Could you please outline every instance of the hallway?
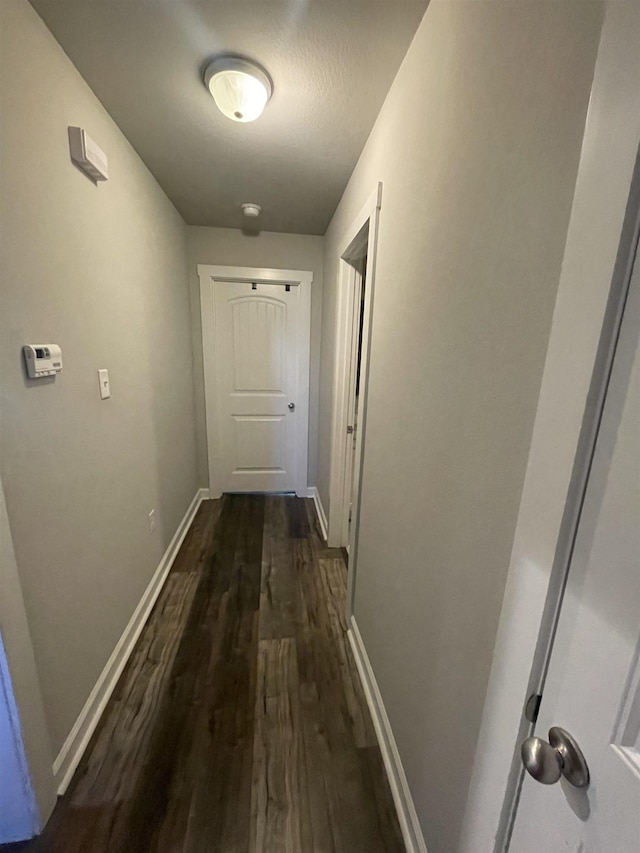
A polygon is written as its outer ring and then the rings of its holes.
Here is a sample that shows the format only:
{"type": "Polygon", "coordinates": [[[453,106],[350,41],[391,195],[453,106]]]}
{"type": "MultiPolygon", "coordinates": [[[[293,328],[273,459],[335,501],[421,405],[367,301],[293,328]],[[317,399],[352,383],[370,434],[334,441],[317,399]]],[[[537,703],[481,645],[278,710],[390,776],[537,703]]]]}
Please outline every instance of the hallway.
{"type": "Polygon", "coordinates": [[[42,837],[25,849],[32,853],[146,853],[152,851],[191,853],[390,853],[404,850],[394,805],[346,633],[344,613],[346,569],[339,551],[323,547],[312,501],[282,496],[232,495],[202,504],[155,607],[68,790],[57,807],[42,837]]]}
{"type": "MultiPolygon", "coordinates": [[[[565,708],[554,708],[550,654],[564,635],[556,625],[568,594],[597,435],[640,225],[640,1],[560,3],[428,0],[8,0],[0,2],[0,677],[0,853],[102,853],[482,853],[511,845],[519,853],[540,853],[540,834],[515,761],[526,739],[566,725],[596,772],[592,755],[629,748],[622,710],[605,713],[604,699],[624,692],[596,690],[599,708],[578,693],[600,681],[584,677],[565,708]],[[525,847],[515,842],[517,821],[530,833],[525,847]]],[[[571,850],[624,853],[618,842],[591,847],[580,833],[600,834],[601,794],[579,826],[561,783],[530,798],[554,798],[542,824],[571,850]]],[[[630,596],[620,595],[620,611],[595,594],[600,624],[577,649],[585,656],[606,624],[615,640],[630,596]]],[[[627,644],[618,659],[622,685],[635,681],[627,644]]],[[[627,803],[622,785],[611,787],[617,808],[627,803]]]]}

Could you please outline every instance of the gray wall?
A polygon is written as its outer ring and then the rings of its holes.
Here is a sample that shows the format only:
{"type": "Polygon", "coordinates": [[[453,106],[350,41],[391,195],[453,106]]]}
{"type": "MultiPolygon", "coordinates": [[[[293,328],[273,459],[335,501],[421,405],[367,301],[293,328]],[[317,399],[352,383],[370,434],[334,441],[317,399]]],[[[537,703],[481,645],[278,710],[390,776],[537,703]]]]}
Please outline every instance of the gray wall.
{"type": "Polygon", "coordinates": [[[190,319],[185,225],[160,188],[26,0],[1,3],[1,267],[1,474],[54,755],[58,752],[156,568],[197,488],[190,319]],[[110,181],[97,187],[69,162],[67,125],[84,126],[109,156],[110,181]],[[26,342],[55,342],[63,346],[64,372],[54,380],[28,381],[23,368],[20,348],[26,342]],[[102,403],[98,393],[97,368],[109,368],[113,398],[102,403]],[[147,514],[156,509],[157,530],[150,534],[147,514]]]}
{"type": "MultiPolygon", "coordinates": [[[[56,794],[53,772],[53,759],[41,689],[35,661],[32,642],[7,514],[3,486],[0,480],[0,645],[4,645],[6,656],[6,668],[4,673],[5,693],[13,695],[16,705],[15,711],[19,721],[13,725],[21,730],[21,736],[28,765],[32,792],[25,790],[24,785],[14,788],[14,795],[19,793],[33,810],[32,830],[39,817],[39,827],[43,826],[55,806],[56,794]]],[[[7,807],[4,800],[0,812],[7,807]]],[[[15,779],[11,779],[9,785],[15,784],[15,779]]]]}
{"type": "Polygon", "coordinates": [[[458,2],[432,0],[326,235],[320,411],[319,486],[325,509],[328,505],[338,243],[380,179],[384,182],[374,309],[355,606],[355,613],[390,719],[430,853],[452,853],[456,850],[483,704],[557,287],[603,11],[597,3],[458,2]]]}
{"type": "Polygon", "coordinates": [[[312,289],[310,375],[309,442],[308,486],[317,485],[318,429],[318,409],[324,242],[323,237],[269,232],[252,235],[233,229],[202,227],[188,227],[188,248],[193,337],[198,465],[199,484],[206,488],[209,483],[204,395],[204,384],[199,287],[197,264],[312,270],[314,274],[312,289]]]}

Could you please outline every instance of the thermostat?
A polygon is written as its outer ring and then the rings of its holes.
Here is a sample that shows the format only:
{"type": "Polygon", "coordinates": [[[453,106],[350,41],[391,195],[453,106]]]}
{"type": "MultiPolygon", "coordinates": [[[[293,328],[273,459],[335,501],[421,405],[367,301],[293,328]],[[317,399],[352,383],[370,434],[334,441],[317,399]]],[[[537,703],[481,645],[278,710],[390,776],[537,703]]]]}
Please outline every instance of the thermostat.
{"type": "Polygon", "coordinates": [[[29,378],[39,378],[54,375],[62,371],[62,357],[60,345],[52,344],[29,344],[22,347],[29,378]]]}
{"type": "Polygon", "coordinates": [[[83,128],[69,126],[68,130],[71,159],[87,174],[95,181],[108,181],[108,165],[107,156],[87,133],[83,128]]]}

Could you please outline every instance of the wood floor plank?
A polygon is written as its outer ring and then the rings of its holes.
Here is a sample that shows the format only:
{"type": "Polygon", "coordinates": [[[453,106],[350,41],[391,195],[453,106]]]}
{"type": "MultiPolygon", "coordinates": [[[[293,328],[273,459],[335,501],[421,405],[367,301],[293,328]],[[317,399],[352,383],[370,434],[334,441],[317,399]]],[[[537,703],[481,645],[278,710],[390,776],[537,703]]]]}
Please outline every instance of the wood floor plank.
{"type": "MultiPolygon", "coordinates": [[[[184,685],[187,712],[181,730],[176,734],[180,739],[166,800],[166,810],[156,829],[153,844],[149,849],[183,851],[193,798],[202,762],[197,750],[206,732],[201,732],[198,724],[209,672],[210,662],[216,642],[215,626],[223,622],[242,517],[242,503],[224,498],[221,503],[219,524],[203,562],[198,601],[193,614],[191,626],[191,644],[185,648],[184,667],[197,670],[191,685],[184,685]]],[[[175,700],[178,701],[180,684],[176,684],[175,700]]]]}
{"type": "Polygon", "coordinates": [[[76,775],[70,795],[71,801],[77,808],[96,805],[97,791],[100,801],[126,802],[131,797],[136,781],[136,771],[144,762],[149,738],[160,703],[160,698],[167,685],[168,676],[176,656],[197,587],[197,574],[182,572],[170,576],[165,587],[154,619],[136,647],[129,663],[130,670],[113,697],[112,712],[108,717],[93,744],[88,760],[76,775]]]}
{"type": "Polygon", "coordinates": [[[287,506],[292,499],[284,496],[267,496],[265,504],[265,521],[263,541],[262,567],[259,633],[260,639],[274,639],[294,636],[297,610],[297,590],[293,559],[292,542],[289,535],[289,517],[287,506]]]}
{"type": "Polygon", "coordinates": [[[405,847],[397,817],[395,806],[388,782],[380,750],[376,745],[358,750],[362,771],[362,777],[369,792],[367,796],[368,801],[375,804],[374,814],[379,828],[379,835],[383,850],[387,853],[405,853],[405,847]]]}
{"type": "MultiPolygon", "coordinates": [[[[348,644],[343,614],[346,591],[343,572],[332,562],[341,558],[317,559],[315,550],[301,543],[298,547],[301,593],[307,618],[301,630],[302,643],[307,652],[302,655],[301,667],[309,681],[304,685],[302,693],[308,700],[303,706],[303,720],[310,771],[310,777],[316,773],[323,781],[310,797],[312,813],[316,824],[322,822],[322,811],[326,813],[325,821],[331,826],[333,849],[338,853],[354,850],[383,851],[371,809],[371,798],[364,795],[367,788],[357,744],[377,744],[366,705],[358,706],[361,687],[348,644]]],[[[328,850],[329,839],[323,838],[324,845],[328,850]]]]}
{"type": "Polygon", "coordinates": [[[196,727],[198,700],[202,692],[209,661],[210,627],[215,622],[221,601],[233,575],[233,562],[238,540],[243,508],[241,502],[225,501],[222,509],[218,534],[213,552],[213,563],[207,561],[208,569],[201,572],[193,604],[170,675],[168,687],[163,696],[158,720],[153,728],[150,745],[139,779],[130,802],[131,820],[118,826],[110,843],[116,850],[161,850],[161,840],[167,832],[167,817],[174,816],[168,805],[175,800],[172,794],[179,779],[184,755],[188,752],[196,727]]]}
{"type": "Polygon", "coordinates": [[[339,548],[330,548],[327,544],[323,537],[314,502],[312,499],[303,499],[304,507],[306,511],[309,527],[308,539],[317,557],[342,557],[342,550],[339,548]]]}
{"type": "Polygon", "coordinates": [[[329,691],[318,692],[315,684],[301,685],[301,704],[305,751],[308,770],[310,809],[315,845],[314,850],[336,853],[353,853],[359,851],[370,853],[387,853],[382,846],[378,828],[372,811],[375,807],[367,795],[367,786],[362,774],[363,768],[341,711],[334,709],[329,691]]]}
{"type": "Polygon", "coordinates": [[[345,591],[342,572],[338,564],[343,563],[341,558],[322,559],[318,560],[319,578],[324,587],[322,599],[326,602],[333,642],[332,655],[337,661],[354,740],[356,747],[377,746],[377,740],[368,709],[354,657],[348,640],[346,620],[344,607],[345,591]]]}
{"type": "Polygon", "coordinates": [[[309,805],[309,812],[314,853],[336,853],[334,821],[336,817],[331,808],[332,798],[331,791],[327,789],[325,768],[331,762],[330,751],[326,729],[323,723],[317,689],[314,682],[300,682],[300,708],[302,739],[307,773],[307,793],[309,805]]]}
{"type": "Polygon", "coordinates": [[[207,500],[202,502],[193,521],[188,535],[183,542],[171,570],[173,573],[185,571],[191,572],[201,570],[211,555],[211,551],[216,533],[218,520],[223,506],[223,500],[207,500]]]}
{"type": "Polygon", "coordinates": [[[224,584],[219,604],[212,600],[207,612],[200,645],[204,678],[190,699],[194,710],[190,748],[184,750],[185,774],[190,781],[191,795],[183,848],[186,853],[206,853],[248,850],[250,830],[251,767],[253,758],[253,719],[257,654],[257,625],[259,604],[264,504],[263,498],[253,496],[229,496],[226,500],[239,512],[222,556],[224,584]],[[231,572],[226,571],[231,561],[231,572]]]}
{"type": "Polygon", "coordinates": [[[299,577],[302,586],[302,607],[306,614],[306,624],[302,625],[300,633],[300,669],[304,680],[316,682],[320,699],[339,709],[345,724],[351,727],[355,746],[369,746],[377,743],[348,640],[344,613],[345,589],[333,565],[333,561],[341,558],[316,559],[312,551],[303,542],[297,545],[299,577]],[[333,584],[335,594],[330,592],[333,584]]]}
{"type": "Polygon", "coordinates": [[[25,853],[398,853],[404,848],[384,768],[348,640],[345,616],[346,568],[340,552],[324,544],[312,501],[288,496],[226,495],[222,500],[203,502],[183,543],[167,581],[70,786],[42,836],[25,848],[25,853]]]}
{"type": "Polygon", "coordinates": [[[290,539],[300,539],[307,538],[310,534],[311,528],[305,504],[305,499],[300,499],[293,497],[284,498],[288,521],[288,534],[290,539]]]}
{"type": "Polygon", "coordinates": [[[299,692],[295,638],[260,640],[259,646],[257,691],[256,696],[254,754],[252,782],[252,821],[256,835],[251,848],[252,853],[271,853],[275,851],[290,853],[313,849],[309,811],[307,774],[300,719],[299,692]]]}

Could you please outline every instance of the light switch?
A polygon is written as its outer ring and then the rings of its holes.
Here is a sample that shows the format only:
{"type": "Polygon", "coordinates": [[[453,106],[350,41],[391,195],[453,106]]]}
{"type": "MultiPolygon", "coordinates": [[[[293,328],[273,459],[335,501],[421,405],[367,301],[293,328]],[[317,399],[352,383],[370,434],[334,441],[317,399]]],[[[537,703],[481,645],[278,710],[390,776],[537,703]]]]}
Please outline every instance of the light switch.
{"type": "Polygon", "coordinates": [[[108,369],[99,369],[98,372],[99,379],[100,393],[101,399],[106,399],[111,397],[110,389],[110,385],[108,373],[108,369]]]}

